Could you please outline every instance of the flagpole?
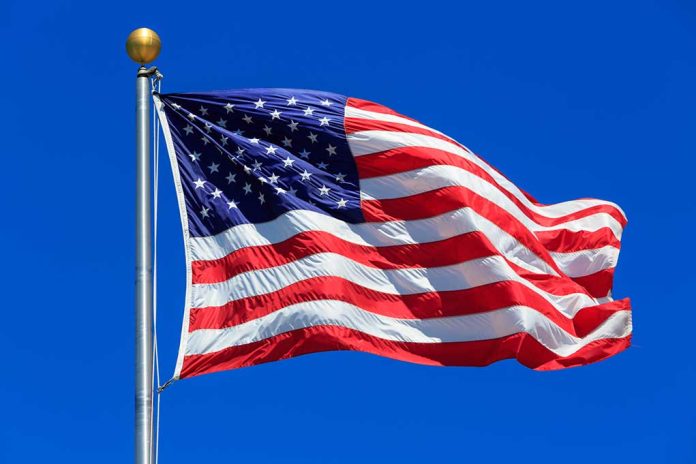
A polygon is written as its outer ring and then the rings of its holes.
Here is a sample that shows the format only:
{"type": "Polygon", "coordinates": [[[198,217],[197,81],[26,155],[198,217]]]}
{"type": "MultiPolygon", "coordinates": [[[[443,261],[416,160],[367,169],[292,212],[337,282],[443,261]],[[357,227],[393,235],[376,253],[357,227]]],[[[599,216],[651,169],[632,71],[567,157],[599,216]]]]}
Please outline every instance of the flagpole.
{"type": "Polygon", "coordinates": [[[152,453],[152,427],[153,385],[152,371],[153,361],[152,338],[152,238],[150,154],[150,76],[155,72],[155,68],[147,69],[144,65],[153,61],[159,53],[161,46],[160,39],[154,31],[146,28],[133,30],[126,41],[126,50],[131,59],[140,64],[136,79],[136,194],[135,287],[135,451],[135,464],[150,464],[152,453]]]}

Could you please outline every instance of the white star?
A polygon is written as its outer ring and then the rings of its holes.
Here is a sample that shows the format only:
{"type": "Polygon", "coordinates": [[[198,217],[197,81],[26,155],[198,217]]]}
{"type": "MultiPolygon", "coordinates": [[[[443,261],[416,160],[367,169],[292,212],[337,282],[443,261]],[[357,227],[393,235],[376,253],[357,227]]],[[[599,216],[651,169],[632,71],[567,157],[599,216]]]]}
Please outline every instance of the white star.
{"type": "Polygon", "coordinates": [[[337,155],[336,154],[336,147],[330,144],[329,144],[326,150],[329,154],[329,156],[337,155]]]}
{"type": "Polygon", "coordinates": [[[221,118],[217,121],[217,125],[221,127],[226,128],[226,125],[227,121],[221,118]]]}
{"type": "Polygon", "coordinates": [[[259,182],[264,184],[268,182],[267,179],[261,176],[256,179],[259,181],[259,182]]]}
{"type": "Polygon", "coordinates": [[[252,170],[249,166],[245,165],[244,164],[243,168],[245,172],[245,173],[249,174],[253,171],[252,170]]]}
{"type": "Polygon", "coordinates": [[[279,119],[280,117],[281,111],[280,113],[277,109],[270,113],[272,117],[272,119],[279,119]]]}
{"type": "Polygon", "coordinates": [[[243,188],[244,192],[245,190],[245,195],[250,193],[252,192],[251,185],[252,184],[246,183],[245,182],[245,186],[243,188]]]}
{"type": "Polygon", "coordinates": [[[244,131],[243,131],[239,129],[238,129],[234,131],[234,134],[240,136],[242,136],[244,131]]]}
{"type": "Polygon", "coordinates": [[[201,136],[201,139],[205,146],[206,145],[210,143],[210,142],[207,137],[203,136],[202,138],[201,136]]]}
{"type": "Polygon", "coordinates": [[[199,178],[195,181],[194,180],[195,187],[196,189],[203,188],[206,182],[199,178]]]}
{"type": "Polygon", "coordinates": [[[311,153],[304,149],[298,155],[304,159],[308,159],[308,158],[311,153]]]}
{"type": "Polygon", "coordinates": [[[329,166],[327,164],[323,162],[319,162],[317,165],[318,168],[321,169],[325,169],[329,166]]]}
{"type": "Polygon", "coordinates": [[[290,127],[291,132],[298,130],[297,127],[299,123],[294,121],[295,120],[291,120],[291,121],[288,125],[289,129],[290,127]]]}
{"type": "Polygon", "coordinates": [[[316,143],[317,141],[317,134],[310,132],[310,136],[309,134],[308,137],[312,143],[316,143]]]}
{"type": "Polygon", "coordinates": [[[203,208],[200,213],[201,217],[204,218],[208,217],[208,214],[210,210],[210,208],[203,207],[203,208]]]}
{"type": "Polygon", "coordinates": [[[296,104],[297,101],[294,96],[291,97],[291,98],[287,100],[288,107],[289,106],[297,105],[296,104]]]}
{"type": "Polygon", "coordinates": [[[286,192],[283,188],[279,187],[276,187],[276,194],[285,194],[286,192]]]}
{"type": "Polygon", "coordinates": [[[272,131],[272,128],[271,128],[266,125],[265,125],[263,129],[267,136],[270,136],[272,131]]]}
{"type": "Polygon", "coordinates": [[[339,209],[345,207],[346,207],[347,201],[348,200],[342,199],[338,201],[337,202],[337,208],[339,209]]]}
{"type": "Polygon", "coordinates": [[[191,134],[193,131],[193,127],[191,125],[187,125],[184,129],[184,131],[186,134],[187,135],[191,135],[191,134]]]}
{"type": "Polygon", "coordinates": [[[331,102],[327,99],[326,99],[321,102],[321,105],[326,106],[331,106],[332,102],[331,102]]]}
{"type": "Polygon", "coordinates": [[[211,194],[213,197],[214,198],[220,198],[223,192],[220,189],[216,188],[211,194]]]}
{"type": "Polygon", "coordinates": [[[233,200],[231,200],[227,202],[228,208],[229,209],[237,208],[237,205],[235,201],[233,200]]]}
{"type": "Polygon", "coordinates": [[[338,173],[335,178],[336,181],[340,183],[342,183],[344,182],[345,174],[339,173],[338,173]]]}
{"type": "Polygon", "coordinates": [[[248,140],[251,142],[249,143],[257,144],[259,143],[259,139],[257,138],[252,138],[248,140]]]}
{"type": "Polygon", "coordinates": [[[324,185],[323,184],[321,188],[319,188],[320,196],[328,195],[328,194],[330,191],[331,190],[324,185]]]}
{"type": "Polygon", "coordinates": [[[231,173],[230,172],[226,178],[228,184],[235,182],[236,182],[236,174],[231,173]]]}
{"type": "Polygon", "coordinates": [[[263,108],[266,101],[263,101],[260,97],[258,101],[254,103],[255,105],[255,109],[263,108]]]}
{"type": "Polygon", "coordinates": [[[206,122],[205,125],[205,129],[207,133],[210,133],[212,129],[212,125],[210,123],[206,122]]]}
{"type": "Polygon", "coordinates": [[[275,154],[278,148],[271,145],[269,146],[268,146],[266,150],[266,154],[275,154]]]}
{"type": "Polygon", "coordinates": [[[282,142],[285,147],[291,147],[292,145],[292,140],[285,136],[282,142]]]}
{"type": "Polygon", "coordinates": [[[285,160],[283,160],[284,167],[287,167],[292,166],[292,165],[295,161],[288,156],[285,160]]]}
{"type": "Polygon", "coordinates": [[[236,151],[236,154],[240,156],[244,153],[245,149],[241,147],[238,147],[236,151]]]}
{"type": "Polygon", "coordinates": [[[254,171],[258,170],[262,167],[262,163],[259,161],[255,161],[253,164],[254,167],[253,168],[254,171]]]}
{"type": "Polygon", "coordinates": [[[227,103],[225,106],[227,113],[233,113],[234,111],[234,109],[233,109],[235,105],[230,103],[227,103]]]}
{"type": "Polygon", "coordinates": [[[173,102],[172,107],[177,110],[181,109],[181,106],[179,104],[175,103],[174,104],[173,102]]]}
{"type": "Polygon", "coordinates": [[[199,111],[203,117],[204,116],[208,115],[208,111],[206,107],[201,106],[199,110],[199,111]]]}
{"type": "Polygon", "coordinates": [[[304,111],[304,115],[307,116],[312,116],[314,110],[308,106],[304,111]]]}
{"type": "Polygon", "coordinates": [[[276,183],[278,181],[279,177],[274,172],[269,178],[269,182],[272,184],[276,183]]]}
{"type": "Polygon", "coordinates": [[[288,193],[292,195],[296,195],[297,194],[297,190],[291,187],[288,191],[288,193]]]}
{"type": "Polygon", "coordinates": [[[191,160],[196,162],[200,159],[201,155],[201,154],[195,151],[189,154],[191,160]]]}
{"type": "Polygon", "coordinates": [[[208,168],[209,169],[211,173],[220,171],[218,169],[220,165],[216,163],[212,163],[208,168]]]}
{"type": "Polygon", "coordinates": [[[188,116],[188,118],[192,121],[193,121],[197,118],[196,117],[193,113],[189,113],[188,116]]]}
{"type": "Polygon", "coordinates": [[[320,126],[329,125],[329,121],[331,121],[326,117],[324,117],[320,119],[320,126]]]}
{"type": "Polygon", "coordinates": [[[223,146],[226,146],[228,141],[228,137],[227,137],[223,135],[221,137],[221,142],[223,146]]]}
{"type": "Polygon", "coordinates": [[[301,181],[305,182],[303,181],[309,180],[312,174],[305,169],[301,174],[300,172],[301,177],[301,181]]]}
{"type": "Polygon", "coordinates": [[[252,122],[252,118],[247,113],[242,119],[248,124],[250,124],[252,122]]]}
{"type": "Polygon", "coordinates": [[[263,193],[260,193],[258,198],[260,202],[260,204],[264,204],[265,203],[265,199],[263,193]]]}

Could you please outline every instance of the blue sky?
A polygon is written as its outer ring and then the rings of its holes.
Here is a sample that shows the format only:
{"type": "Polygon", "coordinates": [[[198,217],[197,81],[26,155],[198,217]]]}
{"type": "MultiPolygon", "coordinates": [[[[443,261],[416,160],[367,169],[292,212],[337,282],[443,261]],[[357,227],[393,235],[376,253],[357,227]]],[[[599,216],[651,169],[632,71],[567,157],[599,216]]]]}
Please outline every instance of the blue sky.
{"type": "MultiPolygon", "coordinates": [[[[407,364],[360,353],[327,353],[182,381],[163,394],[161,462],[499,462],[694,462],[696,458],[696,368],[693,329],[696,317],[689,295],[695,283],[693,174],[696,149],[696,7],[687,1],[571,2],[332,2],[97,2],[6,2],[0,3],[0,35],[4,48],[1,98],[3,287],[0,462],[128,462],[132,455],[133,322],[134,78],[137,67],[125,56],[124,41],[131,29],[146,25],[160,32],[164,45],[160,60],[165,92],[249,87],[294,87],[327,90],[377,101],[444,131],[476,151],[540,200],[548,203],[586,196],[616,201],[630,217],[616,278],[615,296],[633,299],[635,332],[633,348],[603,363],[567,371],[538,373],[509,361],[485,368],[436,368],[407,364]]],[[[184,293],[183,249],[170,173],[163,171],[161,192],[160,333],[163,377],[171,375],[176,354],[184,293]]]]}

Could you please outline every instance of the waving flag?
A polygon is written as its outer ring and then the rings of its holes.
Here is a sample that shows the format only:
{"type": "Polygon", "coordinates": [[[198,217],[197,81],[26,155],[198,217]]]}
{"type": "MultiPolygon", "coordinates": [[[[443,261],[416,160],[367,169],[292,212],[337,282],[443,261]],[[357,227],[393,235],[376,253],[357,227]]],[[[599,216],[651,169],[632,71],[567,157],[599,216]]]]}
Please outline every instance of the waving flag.
{"type": "Polygon", "coordinates": [[[611,202],[587,199],[542,206],[463,145],[437,131],[378,104],[325,92],[284,89],[253,89],[193,94],[155,95],[171,160],[183,224],[188,272],[186,311],[175,379],[329,350],[358,350],[416,363],[440,365],[482,365],[512,357],[528,367],[542,370],[581,365],[603,359],[625,349],[631,341],[630,301],[611,299],[612,280],[626,219],[620,208],[611,202]]]}

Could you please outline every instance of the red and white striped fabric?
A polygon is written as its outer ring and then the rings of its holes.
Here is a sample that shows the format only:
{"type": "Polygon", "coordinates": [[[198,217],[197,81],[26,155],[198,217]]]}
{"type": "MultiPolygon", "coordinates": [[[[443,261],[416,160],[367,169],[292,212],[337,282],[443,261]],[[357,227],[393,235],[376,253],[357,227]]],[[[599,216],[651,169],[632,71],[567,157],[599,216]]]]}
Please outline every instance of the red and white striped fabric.
{"type": "MultiPolygon", "coordinates": [[[[212,237],[186,237],[190,271],[189,301],[175,378],[181,378],[329,350],[357,350],[421,364],[481,366],[510,357],[533,369],[544,370],[582,365],[606,358],[629,346],[632,328],[629,299],[613,300],[610,292],[626,217],[616,204],[588,198],[551,205],[540,204],[470,150],[441,133],[378,104],[349,97],[345,103],[343,129],[359,175],[361,207],[365,222],[351,223],[312,210],[292,210],[268,222],[236,225],[212,237]]],[[[169,152],[176,152],[164,117],[169,152]]]]}

